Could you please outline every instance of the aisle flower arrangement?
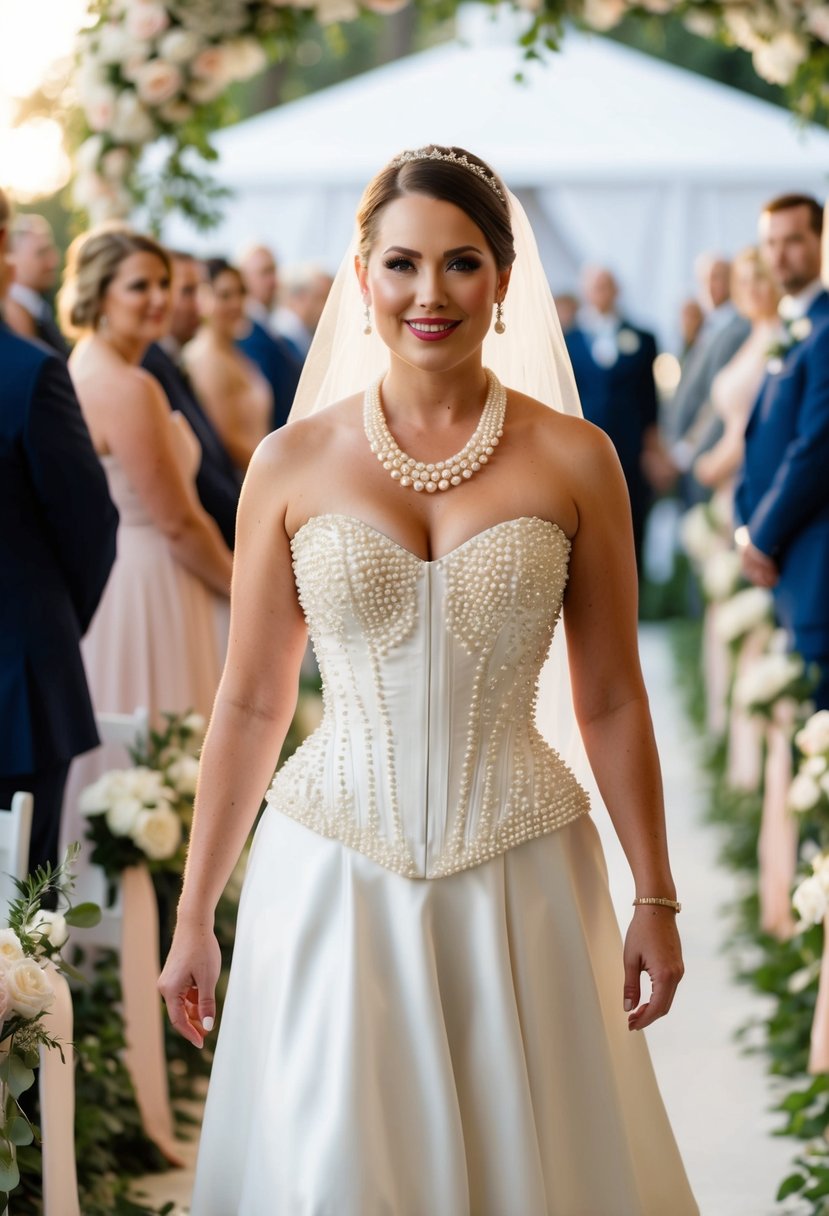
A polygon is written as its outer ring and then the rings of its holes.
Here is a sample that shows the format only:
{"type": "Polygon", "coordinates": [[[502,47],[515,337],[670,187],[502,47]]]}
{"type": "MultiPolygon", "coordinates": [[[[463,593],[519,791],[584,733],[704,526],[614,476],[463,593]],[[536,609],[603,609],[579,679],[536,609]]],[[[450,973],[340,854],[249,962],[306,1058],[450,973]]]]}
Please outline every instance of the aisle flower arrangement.
{"type": "Polygon", "coordinates": [[[48,865],[23,881],[14,880],[19,894],[9,907],[7,915],[8,927],[0,929],[0,1211],[5,1211],[11,1194],[20,1186],[22,1171],[39,1172],[39,1155],[24,1152],[38,1140],[39,1132],[20,1104],[20,1097],[33,1085],[41,1048],[61,1051],[61,1045],[49,1032],[42,1021],[55,996],[46,969],[47,962],[68,976],[75,973],[62,955],[71,927],[91,927],[100,918],[100,910],[95,904],[72,904],[72,866],[78,847],[73,846],[57,869],[48,865]],[[45,910],[41,902],[48,893],[57,907],[45,910]]]}
{"type": "Polygon", "coordinates": [[[113,879],[129,866],[147,862],[153,869],[171,869],[181,874],[187,834],[190,826],[198,772],[197,755],[203,741],[206,723],[201,715],[191,713],[186,715],[167,714],[165,730],[152,732],[146,745],[137,747],[132,755],[137,762],[133,768],[109,770],[81,793],[80,808],[88,822],[87,837],[93,843],[92,861],[103,868],[109,879],[113,879]]]}
{"type": "MultiPolygon", "coordinates": [[[[388,14],[420,0],[212,0],[89,0],[89,25],[80,33],[73,92],[85,135],[77,154],[76,203],[95,222],[129,213],[136,201],[147,201],[150,183],[139,171],[143,148],[161,138],[169,151],[156,185],[156,207],[180,210],[206,227],[217,220],[222,196],[183,156],[189,150],[212,160],[211,134],[231,118],[226,96],[229,85],[259,74],[269,62],[287,58],[313,27],[353,21],[366,12],[388,14]]],[[[748,50],[758,75],[769,81],[791,86],[792,106],[808,117],[826,115],[825,79],[829,70],[829,9],[813,0],[760,0],[756,3],[728,0],[504,0],[521,18],[515,35],[526,58],[557,50],[569,19],[600,32],[611,29],[630,13],[678,15],[692,32],[748,50]]],[[[461,0],[441,0],[440,13],[450,17],[461,0]]]]}

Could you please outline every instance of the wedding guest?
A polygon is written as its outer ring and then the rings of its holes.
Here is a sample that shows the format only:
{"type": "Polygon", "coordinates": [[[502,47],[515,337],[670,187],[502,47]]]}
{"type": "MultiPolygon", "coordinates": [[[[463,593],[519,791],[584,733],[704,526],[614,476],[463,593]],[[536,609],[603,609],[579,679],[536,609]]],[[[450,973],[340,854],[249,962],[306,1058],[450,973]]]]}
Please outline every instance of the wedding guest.
{"type": "Polygon", "coordinates": [[[690,473],[691,464],[698,451],[694,428],[707,425],[707,420],[698,424],[699,413],[708,406],[712,381],[718,371],[727,364],[749,335],[749,322],[738,314],[730,298],[730,262],[724,258],[705,253],[697,259],[696,268],[705,315],[703,323],[683,363],[680,381],[663,422],[663,427],[670,444],[670,453],[677,473],[682,475],[680,482],[681,495],[687,505],[706,497],[690,473]]]}
{"type": "Polygon", "coordinates": [[[813,197],[789,193],[767,202],[759,220],[762,253],[784,295],[779,306],[786,330],[778,357],[770,363],[748,421],[745,436],[745,456],[736,493],[738,524],[737,537],[746,576],[757,585],[773,588],[777,615],[788,632],[792,647],[821,670],[820,684],[813,696],[818,708],[829,708],[829,432],[829,295],[820,281],[823,208],[813,197]]]}
{"type": "Polygon", "coordinates": [[[273,325],[277,333],[290,345],[298,360],[304,361],[328,296],[332,283],[332,277],[312,262],[285,268],[280,277],[279,304],[273,315],[273,325]]]}
{"type": "MultiPolygon", "coordinates": [[[[140,366],[147,347],[168,332],[171,266],[166,251],[148,237],[121,226],[109,225],[91,231],[72,244],[60,304],[66,327],[79,338],[69,363],[81,405],[121,517],[117,559],[107,588],[82,648],[95,710],[131,713],[136,706],[146,706],[156,727],[165,712],[209,714],[218,682],[220,662],[215,620],[215,599],[228,597],[232,557],[214,521],[201,506],[194,483],[201,454],[197,440],[181,414],[173,413],[156,379],[140,366]]],[[[107,768],[123,766],[123,752],[106,747],[75,763],[69,781],[62,828],[64,839],[83,839],[83,824],[77,809],[77,794],[107,768]]]]}
{"type": "Polygon", "coordinates": [[[705,316],[702,306],[696,298],[692,297],[683,301],[680,310],[681,351],[680,358],[683,363],[689,355],[696,341],[704,322],[705,316]]]}
{"type": "Polygon", "coordinates": [[[561,326],[565,336],[576,325],[580,303],[578,296],[568,291],[554,296],[554,302],[561,326]]]}
{"type": "Polygon", "coordinates": [[[55,287],[60,259],[49,223],[41,215],[24,213],[16,216],[12,223],[9,242],[9,249],[15,274],[6,302],[5,313],[7,324],[21,336],[40,339],[64,358],[68,358],[70,347],[55,320],[53,309],[48,297],[55,287]]]}
{"type": "Polygon", "coordinates": [[[202,457],[196,479],[196,487],[203,507],[216,521],[229,548],[234,546],[236,513],[241,484],[239,475],[213,424],[199,401],[182,357],[183,348],[197,333],[200,323],[197,294],[204,275],[202,264],[188,252],[171,251],[172,272],[169,332],[149,347],[141,365],[158,380],[171,407],[186,418],[200,442],[202,457]]]}
{"type": "Polygon", "coordinates": [[[199,288],[199,303],[203,324],[196,335],[183,351],[184,363],[195,390],[233,463],[239,471],[244,472],[256,447],[268,432],[273,409],[273,396],[269,383],[256,364],[238,348],[235,339],[245,315],[245,287],[239,270],[222,258],[212,258],[205,263],[206,277],[199,288]]]}
{"type": "Polygon", "coordinates": [[[710,430],[721,437],[711,444],[707,435],[700,436],[701,453],[694,462],[693,473],[700,484],[731,496],[734,480],[743,459],[745,426],[765,373],[770,349],[779,337],[781,328],[778,313],[780,291],[758,249],[750,246],[734,258],[731,274],[731,294],[737,311],[751,323],[751,332],[736,354],[715,376],[710,391],[710,399],[713,410],[710,430]]]}
{"type": "Polygon", "coordinates": [[[637,563],[640,569],[645,520],[651,498],[651,489],[643,469],[643,455],[649,449],[661,449],[657,426],[658,408],[653,366],[657,351],[654,335],[637,327],[621,315],[617,308],[619,289],[616,279],[608,269],[588,266],[582,276],[583,307],[579,311],[576,324],[565,334],[585,417],[600,427],[609,435],[618,453],[627,484],[632,512],[637,563]]]}
{"type": "MultiPolygon", "coordinates": [[[[4,371],[0,402],[0,702],[0,806],[8,809],[15,791],[29,791],[35,800],[28,868],[58,861],[60,813],[70,760],[98,744],[98,738],[79,642],[97,607],[114,560],[118,517],[63,360],[43,345],[23,338],[0,320],[0,365],[4,371]]],[[[12,278],[5,258],[10,207],[0,190],[0,307],[12,278]]]]}
{"type": "Polygon", "coordinates": [[[237,337],[237,343],[242,352],[257,365],[270,384],[273,396],[273,407],[270,430],[278,429],[287,419],[299,380],[302,362],[285,340],[277,334],[273,327],[271,315],[277,299],[278,280],[275,260],[271,251],[263,245],[251,247],[241,258],[240,267],[246,291],[246,305],[247,323],[242,326],[237,337]]]}

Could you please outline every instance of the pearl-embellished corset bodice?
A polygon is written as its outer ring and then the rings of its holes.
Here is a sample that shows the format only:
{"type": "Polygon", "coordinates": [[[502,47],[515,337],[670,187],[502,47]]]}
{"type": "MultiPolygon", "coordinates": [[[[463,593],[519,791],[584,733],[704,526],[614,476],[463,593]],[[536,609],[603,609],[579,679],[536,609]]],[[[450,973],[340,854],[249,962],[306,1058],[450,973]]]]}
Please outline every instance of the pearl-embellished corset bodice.
{"type": "Polygon", "coordinates": [[[472,866],[529,839],[561,827],[589,809],[588,795],[535,727],[536,684],[561,610],[571,542],[557,525],[531,516],[505,521],[480,533],[442,558],[426,562],[359,519],[333,514],[313,517],[292,538],[296,583],[323,679],[324,714],[320,726],[279,770],[266,796],[269,805],[407,877],[436,878],[472,866]]]}

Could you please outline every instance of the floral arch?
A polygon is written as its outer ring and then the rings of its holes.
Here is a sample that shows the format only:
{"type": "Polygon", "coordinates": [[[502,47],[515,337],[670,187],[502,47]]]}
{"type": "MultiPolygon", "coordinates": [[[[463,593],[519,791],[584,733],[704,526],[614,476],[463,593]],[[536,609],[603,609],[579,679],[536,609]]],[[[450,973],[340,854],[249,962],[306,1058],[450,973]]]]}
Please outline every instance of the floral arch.
{"type": "MultiPolygon", "coordinates": [[[[145,147],[163,140],[167,154],[155,184],[155,212],[179,209],[205,227],[215,217],[219,196],[185,154],[194,151],[209,161],[213,155],[209,135],[226,122],[225,95],[230,84],[256,76],[270,62],[286,58],[314,26],[353,21],[364,11],[386,14],[431,0],[237,0],[90,0],[90,23],[80,35],[73,93],[80,120],[74,191],[75,203],[93,222],[126,214],[147,195],[149,182],[140,169],[145,147]]],[[[757,74],[769,81],[789,86],[792,107],[808,117],[827,112],[829,95],[829,5],[806,0],[639,0],[505,0],[508,6],[525,14],[526,24],[515,59],[555,51],[569,19],[598,31],[608,31],[630,13],[678,15],[692,32],[750,51],[757,74]]],[[[441,11],[451,15],[460,0],[442,0],[441,11]]]]}

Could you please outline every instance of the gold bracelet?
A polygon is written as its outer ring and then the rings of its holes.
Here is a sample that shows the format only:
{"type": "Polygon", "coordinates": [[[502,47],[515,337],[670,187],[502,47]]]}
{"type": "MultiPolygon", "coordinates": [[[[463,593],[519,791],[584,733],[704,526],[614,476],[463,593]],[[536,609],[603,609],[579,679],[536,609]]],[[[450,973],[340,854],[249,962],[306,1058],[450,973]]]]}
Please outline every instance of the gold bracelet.
{"type": "Polygon", "coordinates": [[[642,905],[655,905],[669,907],[676,913],[681,912],[682,908],[681,903],[675,900],[663,897],[636,897],[633,901],[633,906],[642,905]]]}

